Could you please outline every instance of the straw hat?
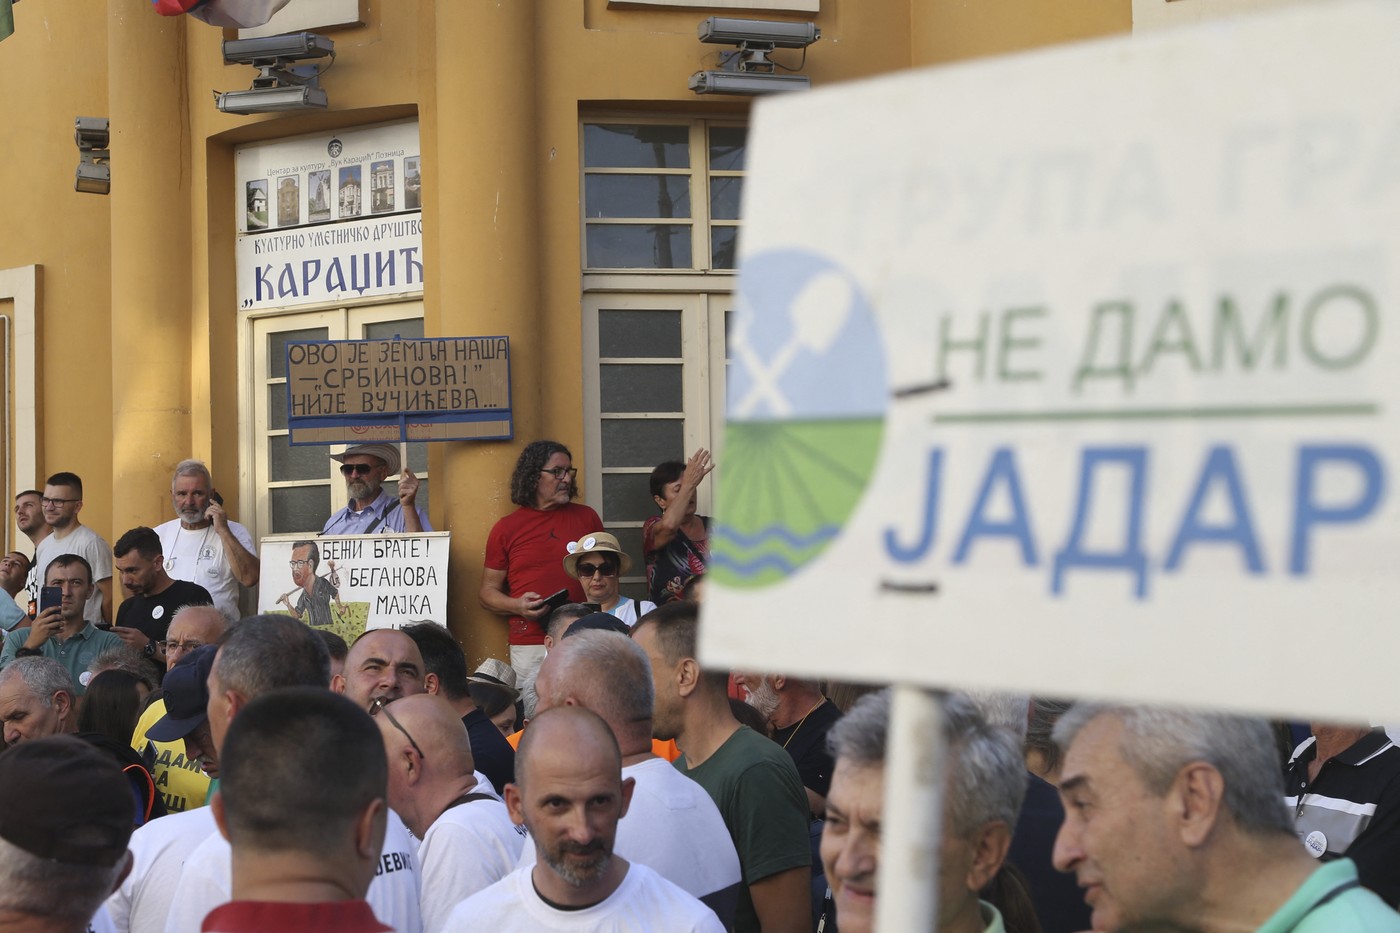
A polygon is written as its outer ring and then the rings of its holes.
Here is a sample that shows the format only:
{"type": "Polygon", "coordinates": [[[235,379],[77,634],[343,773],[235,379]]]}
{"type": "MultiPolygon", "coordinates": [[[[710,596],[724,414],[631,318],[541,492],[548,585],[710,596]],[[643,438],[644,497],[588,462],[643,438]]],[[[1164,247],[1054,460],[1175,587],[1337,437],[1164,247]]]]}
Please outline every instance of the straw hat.
{"type": "Polygon", "coordinates": [[[467,679],[468,683],[476,684],[504,690],[511,694],[512,702],[519,698],[520,693],[516,686],[516,673],[511,665],[499,659],[487,658],[467,679]]]}
{"type": "Polygon", "coordinates": [[[381,459],[386,464],[390,477],[401,472],[399,451],[397,447],[387,444],[365,444],[350,447],[340,453],[330,455],[331,459],[344,464],[346,457],[357,455],[367,455],[381,459]]]}
{"type": "Polygon", "coordinates": [[[563,559],[564,568],[570,577],[578,579],[577,565],[578,559],[588,554],[607,553],[616,555],[619,562],[619,574],[624,574],[630,569],[631,559],[621,548],[619,543],[613,535],[603,532],[592,532],[575,542],[570,542],[567,546],[568,555],[563,559]]]}

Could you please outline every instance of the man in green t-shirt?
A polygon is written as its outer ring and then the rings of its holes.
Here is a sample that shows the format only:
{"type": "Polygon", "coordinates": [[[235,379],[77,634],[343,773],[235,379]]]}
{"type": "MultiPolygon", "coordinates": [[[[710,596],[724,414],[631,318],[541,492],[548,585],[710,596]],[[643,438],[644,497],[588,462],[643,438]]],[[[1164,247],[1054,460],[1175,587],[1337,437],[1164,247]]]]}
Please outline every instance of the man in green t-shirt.
{"type": "Polygon", "coordinates": [[[649,657],[656,694],[652,734],[663,741],[674,739],[682,754],[673,765],[704,788],[717,805],[738,851],[744,886],[740,893],[735,928],[738,933],[807,933],[811,928],[810,885],[811,848],[809,839],[807,799],[793,761],[779,745],[737,722],[729,708],[726,672],[702,671],[696,658],[697,612],[694,604],[672,602],[644,616],[633,629],[633,638],[649,657]]]}
{"type": "Polygon", "coordinates": [[[1319,866],[1296,841],[1289,811],[1283,804],[1283,781],[1271,733],[1264,721],[1162,708],[1084,705],[1073,707],[1056,726],[1055,739],[1065,753],[1060,789],[1067,813],[1054,848],[1056,868],[1075,872],[1093,913],[1093,929],[1129,931],[1143,929],[1236,929],[1270,933],[1393,933],[1400,930],[1400,917],[1374,894],[1358,885],[1354,863],[1344,859],[1319,866]]]}

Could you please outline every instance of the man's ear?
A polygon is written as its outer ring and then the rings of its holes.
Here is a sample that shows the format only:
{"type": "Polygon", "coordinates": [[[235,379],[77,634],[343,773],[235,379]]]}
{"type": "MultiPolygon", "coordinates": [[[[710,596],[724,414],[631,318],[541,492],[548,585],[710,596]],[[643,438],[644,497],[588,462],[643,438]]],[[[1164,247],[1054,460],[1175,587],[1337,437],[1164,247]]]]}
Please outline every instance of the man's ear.
{"type": "Polygon", "coordinates": [[[676,667],[676,676],[678,688],[678,694],[683,698],[689,697],[697,688],[703,675],[697,660],[693,658],[685,658],[676,667]]]}
{"type": "Polygon", "coordinates": [[[503,799],[513,822],[518,826],[523,826],[525,822],[523,811],[523,797],[517,784],[508,782],[503,789],[503,799]]]}
{"type": "Polygon", "coordinates": [[[233,719],[242,708],[247,704],[247,700],[239,693],[233,690],[227,690],[225,693],[228,715],[228,722],[232,722],[233,719]]]}
{"type": "Polygon", "coordinates": [[[775,691],[781,691],[785,686],[787,682],[787,678],[783,675],[771,675],[769,680],[770,684],[775,691]]]}
{"type": "Polygon", "coordinates": [[[229,840],[229,833],[227,827],[227,817],[221,792],[216,792],[208,799],[209,806],[219,831],[225,840],[229,840]]]}
{"type": "Polygon", "coordinates": [[[1011,840],[1011,829],[1004,821],[996,820],[983,824],[975,833],[972,843],[972,858],[967,877],[967,887],[973,891],[979,891],[997,874],[1005,860],[1011,840]]]}
{"type": "Polygon", "coordinates": [[[383,798],[375,798],[365,808],[356,823],[354,840],[356,853],[361,859],[376,860],[382,851],[386,825],[388,806],[383,798]]]}
{"type": "Polygon", "coordinates": [[[430,695],[438,695],[441,690],[441,684],[439,676],[435,673],[430,672],[425,674],[424,681],[425,692],[430,695]]]}
{"type": "Polygon", "coordinates": [[[56,691],[52,697],[52,704],[60,720],[66,722],[73,710],[74,706],[72,694],[65,689],[56,691]]]}
{"type": "Polygon", "coordinates": [[[114,881],[109,894],[115,893],[130,873],[134,865],[134,857],[129,849],[124,853],[121,867],[114,881]]]}
{"type": "Polygon", "coordinates": [[[344,695],[346,689],[347,681],[343,674],[337,673],[332,676],[330,683],[330,688],[333,692],[344,695]]]}
{"type": "Polygon", "coordinates": [[[625,817],[630,807],[630,803],[633,797],[635,786],[635,779],[631,777],[627,777],[621,782],[621,787],[619,819],[625,817]]]}
{"type": "Polygon", "coordinates": [[[1189,847],[1196,848],[1202,846],[1209,838],[1219,818],[1225,789],[1223,777],[1215,767],[1205,762],[1190,762],[1180,770],[1168,794],[1168,802],[1172,809],[1172,816],[1176,819],[1182,842],[1189,847]]]}

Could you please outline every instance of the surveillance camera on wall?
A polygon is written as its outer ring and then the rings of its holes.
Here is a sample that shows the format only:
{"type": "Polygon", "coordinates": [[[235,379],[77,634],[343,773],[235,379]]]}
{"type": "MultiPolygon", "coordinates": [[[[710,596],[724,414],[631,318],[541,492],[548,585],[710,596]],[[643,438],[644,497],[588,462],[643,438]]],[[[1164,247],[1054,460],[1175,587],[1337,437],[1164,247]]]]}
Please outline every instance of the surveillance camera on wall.
{"type": "Polygon", "coordinates": [[[75,143],[80,151],[86,151],[104,149],[108,147],[110,135],[109,128],[109,119],[100,117],[76,117],[75,122],[75,143]]]}
{"type": "Polygon", "coordinates": [[[285,61],[302,61],[334,55],[334,42],[327,38],[310,32],[303,32],[247,39],[229,40],[223,41],[223,55],[225,64],[244,64],[259,65],[285,61]]]}
{"type": "Polygon", "coordinates": [[[109,118],[97,117],[75,117],[74,140],[80,154],[80,160],[75,173],[75,190],[82,193],[109,194],[111,177],[109,164],[110,154],[108,147],[110,136],[109,118]]]}
{"type": "Polygon", "coordinates": [[[752,48],[779,48],[798,49],[808,47],[820,38],[820,30],[814,23],[808,22],[795,23],[722,17],[710,17],[700,23],[698,30],[700,41],[705,43],[731,45],[752,48]]]}
{"type": "Polygon", "coordinates": [[[315,34],[304,32],[249,39],[224,41],[223,50],[225,64],[253,64],[259,71],[248,91],[215,92],[216,107],[222,112],[240,114],[325,109],[328,105],[327,93],[319,86],[319,76],[334,62],[334,41],[315,34]],[[323,65],[295,66],[293,62],[330,57],[330,62],[323,65]]]}

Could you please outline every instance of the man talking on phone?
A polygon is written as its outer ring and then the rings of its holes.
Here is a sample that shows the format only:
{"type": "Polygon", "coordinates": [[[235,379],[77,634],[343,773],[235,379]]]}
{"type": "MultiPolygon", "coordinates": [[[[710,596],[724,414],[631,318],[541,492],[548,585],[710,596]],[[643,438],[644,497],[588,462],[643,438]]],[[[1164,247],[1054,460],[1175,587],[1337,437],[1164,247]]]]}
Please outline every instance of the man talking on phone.
{"type": "Polygon", "coordinates": [[[5,636],[0,656],[0,670],[17,657],[34,656],[48,657],[61,663],[70,673],[79,696],[86,690],[80,676],[97,656],[108,649],[120,647],[123,639],[109,631],[102,631],[84,617],[85,606],[94,589],[90,566],[83,557],[73,554],[59,554],[49,562],[40,596],[40,610],[32,626],[17,629],[5,636]]]}
{"type": "Polygon", "coordinates": [[[252,536],[244,526],[229,519],[206,466],[199,460],[188,459],[179,463],[172,478],[171,495],[177,518],[157,526],[154,530],[160,539],[164,570],[173,579],[196,584],[204,588],[227,621],[235,621],[243,615],[239,608],[240,587],[252,587],[259,583],[260,566],[252,536]]]}

